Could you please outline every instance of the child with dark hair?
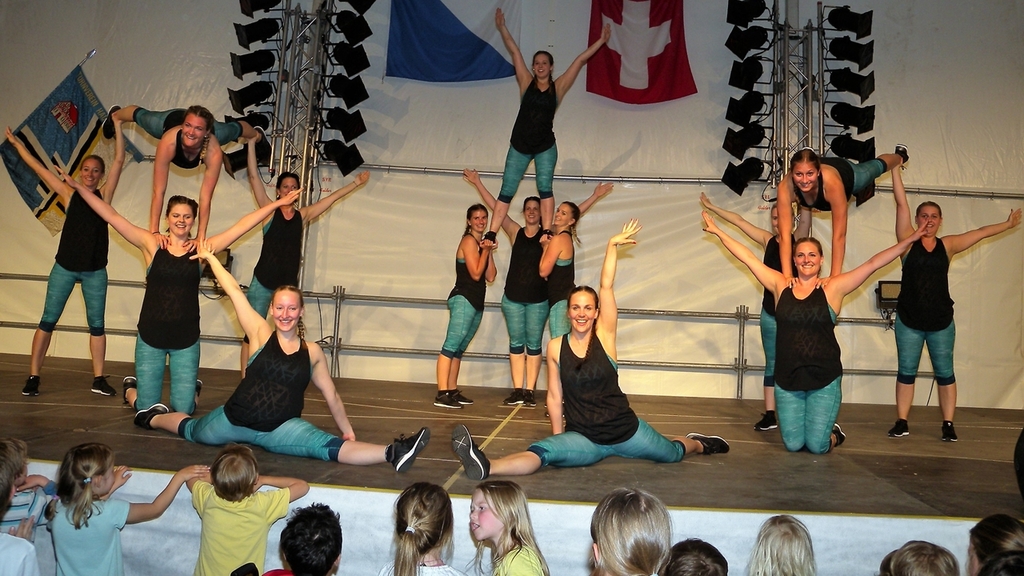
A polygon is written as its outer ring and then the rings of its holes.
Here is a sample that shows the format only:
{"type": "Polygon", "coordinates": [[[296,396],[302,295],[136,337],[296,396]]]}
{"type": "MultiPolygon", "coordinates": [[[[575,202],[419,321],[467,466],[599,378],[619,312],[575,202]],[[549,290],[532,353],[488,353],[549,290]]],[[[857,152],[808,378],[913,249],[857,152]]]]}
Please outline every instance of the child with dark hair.
{"type": "Polygon", "coordinates": [[[326,576],[339,563],[342,546],[342,531],[339,515],[326,505],[318,503],[295,511],[282,532],[280,543],[280,548],[290,569],[278,569],[267,572],[263,576],[326,576]]]}
{"type": "Polygon", "coordinates": [[[661,576],[728,576],[728,562],[716,547],[700,539],[691,538],[677,543],[671,548],[669,561],[661,576]]]}
{"type": "MultiPolygon", "coordinates": [[[[0,575],[34,576],[40,575],[34,545],[28,540],[30,532],[25,530],[25,523],[18,530],[9,534],[6,530],[0,532],[0,575]]],[[[25,464],[23,452],[17,444],[25,445],[22,441],[10,438],[0,439],[0,515],[4,514],[15,492],[16,481],[21,474],[25,464]]]]}

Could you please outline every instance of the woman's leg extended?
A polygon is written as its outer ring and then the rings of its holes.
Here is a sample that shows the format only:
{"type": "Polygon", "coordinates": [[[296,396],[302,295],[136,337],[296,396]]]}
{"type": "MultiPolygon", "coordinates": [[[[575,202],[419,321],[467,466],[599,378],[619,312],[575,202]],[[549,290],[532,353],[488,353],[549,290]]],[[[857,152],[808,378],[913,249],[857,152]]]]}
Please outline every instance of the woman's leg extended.
{"type": "Polygon", "coordinates": [[[170,405],[173,411],[191,414],[195,408],[195,399],[197,375],[200,359],[200,344],[197,340],[192,346],[184,349],[170,351],[170,378],[171,382],[170,405]]]}
{"type": "Polygon", "coordinates": [[[255,443],[259,433],[251,429],[231,424],[224,413],[224,407],[220,406],[201,418],[193,419],[182,413],[175,413],[155,416],[150,423],[155,428],[159,428],[177,433],[188,441],[198,443],[210,445],[222,445],[232,442],[247,443],[251,444],[255,443]],[[178,423],[174,430],[169,430],[175,421],[178,423]]]}
{"type": "Polygon", "coordinates": [[[828,452],[832,446],[832,432],[841,404],[842,395],[841,386],[842,377],[840,376],[823,388],[806,393],[806,417],[805,424],[807,449],[814,454],[820,454],[828,452]]]}
{"type": "Polygon", "coordinates": [[[553,221],[554,204],[553,189],[553,176],[558,154],[557,145],[553,145],[549,149],[534,156],[537,189],[541,202],[542,229],[550,229],[553,221]]]}
{"type": "Polygon", "coordinates": [[[339,438],[322,430],[300,418],[293,418],[278,426],[273,432],[256,432],[256,436],[252,443],[275,453],[353,464],[369,464],[385,462],[385,447],[359,442],[344,442],[339,438]]]}
{"type": "MultiPolygon", "coordinates": [[[[672,441],[656,431],[648,424],[640,418],[638,429],[630,439],[622,443],[611,445],[611,449],[619,456],[629,458],[645,459],[661,463],[671,463],[681,461],[686,453],[685,446],[681,441],[672,441]]],[[[695,452],[697,441],[689,440],[695,444],[691,447],[695,452]]]]}
{"type": "MultiPolygon", "coordinates": [[[[527,450],[539,457],[540,466],[578,467],[587,466],[600,461],[616,453],[610,446],[595,444],[582,435],[576,432],[564,432],[533,443],[527,450]]],[[[495,474],[492,461],[492,474],[495,474]]]]}
{"type": "Polygon", "coordinates": [[[775,394],[776,408],[780,432],[786,449],[791,452],[799,451],[805,447],[806,441],[805,426],[806,410],[806,392],[788,391],[780,387],[776,386],[775,394]]]}

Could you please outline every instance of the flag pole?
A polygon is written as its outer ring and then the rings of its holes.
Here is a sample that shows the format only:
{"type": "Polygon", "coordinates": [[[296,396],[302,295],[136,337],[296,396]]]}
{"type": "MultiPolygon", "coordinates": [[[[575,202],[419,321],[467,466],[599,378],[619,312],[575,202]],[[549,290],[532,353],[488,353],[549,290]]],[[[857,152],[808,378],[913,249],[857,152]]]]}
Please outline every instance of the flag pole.
{"type": "Polygon", "coordinates": [[[80,67],[85,64],[88,60],[95,56],[97,52],[98,51],[94,48],[87,53],[84,59],[80,62],[78,66],[80,67]]]}

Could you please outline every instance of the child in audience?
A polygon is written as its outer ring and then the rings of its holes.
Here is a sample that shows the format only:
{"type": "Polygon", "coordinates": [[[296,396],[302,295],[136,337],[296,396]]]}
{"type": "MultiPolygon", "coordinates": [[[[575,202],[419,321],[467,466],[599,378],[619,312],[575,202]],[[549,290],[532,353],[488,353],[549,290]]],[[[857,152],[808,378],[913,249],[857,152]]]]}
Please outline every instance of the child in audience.
{"type": "Polygon", "coordinates": [[[768,519],[761,525],[755,546],[752,552],[748,568],[748,576],[815,576],[817,572],[810,535],[805,525],[794,517],[787,515],[777,515],[768,519]]]}
{"type": "Polygon", "coordinates": [[[925,541],[908,541],[902,547],[887,554],[881,563],[879,570],[879,576],[960,576],[958,561],[948,549],[925,541]]]}
{"type": "Polygon", "coordinates": [[[642,490],[619,488],[606,495],[598,505],[592,517],[591,530],[593,545],[594,576],[615,576],[656,575],[661,574],[669,559],[672,532],[671,521],[665,506],[658,498],[642,490]]]}
{"type": "Polygon", "coordinates": [[[1003,552],[1024,552],[1024,524],[1015,518],[1005,514],[994,514],[982,519],[970,531],[969,537],[968,560],[967,572],[969,576],[977,576],[982,566],[991,556],[1003,552]]]}
{"type": "Polygon", "coordinates": [[[672,547],[669,562],[661,576],[728,576],[728,562],[718,549],[712,545],[700,539],[692,538],[677,543],[672,547]]]}
{"type": "Polygon", "coordinates": [[[280,549],[290,569],[278,569],[269,571],[263,576],[326,576],[339,564],[342,545],[342,531],[339,515],[325,504],[314,504],[308,507],[297,509],[292,515],[281,534],[280,549]]]}
{"type": "MultiPolygon", "coordinates": [[[[22,523],[10,533],[6,530],[0,531],[0,576],[39,576],[39,569],[34,546],[27,540],[31,526],[27,523],[22,523]]],[[[19,440],[7,438],[0,440],[0,515],[3,515],[15,491],[16,482],[24,467],[24,443],[19,440]],[[15,445],[20,442],[21,446],[15,445]]]]}
{"type": "Polygon", "coordinates": [[[124,570],[121,548],[120,532],[126,524],[134,524],[156,519],[166,510],[183,484],[208,472],[208,467],[199,465],[186,467],[173,475],[165,489],[150,503],[133,503],[108,498],[131,477],[131,470],[124,466],[114,466],[114,456],[110,447],[100,443],[86,443],[71,448],[62,460],[57,473],[57,500],[51,501],[46,510],[53,539],[58,575],[88,575],[123,576],[124,570]]]}
{"type": "Polygon", "coordinates": [[[378,576],[465,576],[463,573],[447,565],[446,560],[452,556],[453,516],[451,501],[447,493],[442,487],[424,482],[419,482],[411,485],[402,492],[395,504],[396,521],[394,537],[395,551],[394,562],[389,563],[380,571],[378,576]]]}
{"type": "Polygon", "coordinates": [[[221,449],[207,475],[190,479],[187,485],[192,494],[192,503],[202,521],[199,555],[194,572],[194,576],[226,576],[248,562],[256,564],[258,573],[262,573],[266,552],[268,534],[272,524],[287,515],[289,503],[305,495],[310,487],[306,482],[297,478],[264,476],[258,474],[258,465],[250,447],[234,444],[221,449]],[[280,489],[260,492],[261,486],[272,486],[280,489]]]}
{"type": "Polygon", "coordinates": [[[18,474],[14,481],[15,492],[0,522],[0,532],[5,533],[22,528],[27,531],[28,539],[34,542],[36,527],[45,523],[44,511],[47,505],[56,495],[56,486],[54,482],[42,475],[28,475],[27,469],[28,455],[28,447],[24,441],[14,438],[7,438],[0,441],[7,443],[13,451],[12,466],[21,466],[18,474]]]}
{"type": "Polygon", "coordinates": [[[490,547],[491,567],[493,576],[549,576],[549,570],[536,542],[530,518],[526,495],[519,485],[510,481],[487,481],[477,485],[472,495],[470,515],[470,528],[477,550],[475,561],[478,572],[482,574],[482,558],[485,548],[490,547]]]}

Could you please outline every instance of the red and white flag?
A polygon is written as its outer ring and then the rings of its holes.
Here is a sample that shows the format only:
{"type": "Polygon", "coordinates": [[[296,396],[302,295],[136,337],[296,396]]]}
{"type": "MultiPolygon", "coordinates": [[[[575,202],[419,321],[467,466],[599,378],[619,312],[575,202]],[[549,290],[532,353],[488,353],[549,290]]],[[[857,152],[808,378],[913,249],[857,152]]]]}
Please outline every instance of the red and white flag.
{"type": "Polygon", "coordinates": [[[587,66],[587,91],[618,101],[633,104],[649,104],[677,99],[697,92],[688,62],[685,43],[682,0],[592,0],[589,43],[597,40],[605,23],[612,25],[610,41],[590,59],[587,66]]]}

